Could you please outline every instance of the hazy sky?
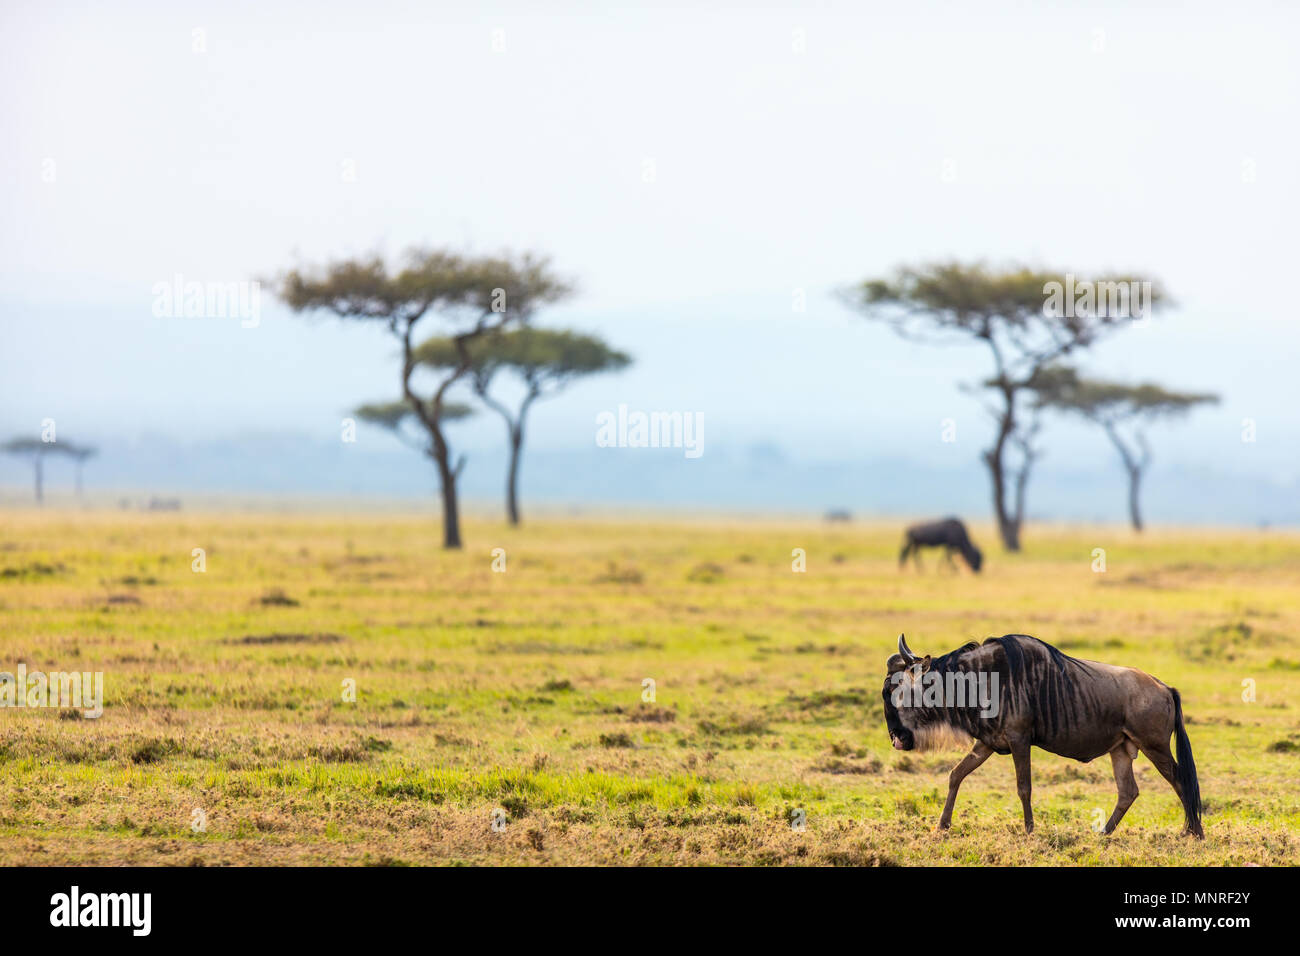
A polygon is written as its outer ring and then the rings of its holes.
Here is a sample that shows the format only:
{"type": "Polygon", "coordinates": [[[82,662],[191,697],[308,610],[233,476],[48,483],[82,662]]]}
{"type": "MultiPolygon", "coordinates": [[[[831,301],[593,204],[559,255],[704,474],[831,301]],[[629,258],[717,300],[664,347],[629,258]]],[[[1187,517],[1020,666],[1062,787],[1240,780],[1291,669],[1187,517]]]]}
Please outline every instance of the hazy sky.
{"type": "MultiPolygon", "coordinates": [[[[348,407],[396,394],[393,344],[376,331],[288,316],[265,293],[257,329],[229,319],[154,318],[152,288],[160,281],[234,282],[333,256],[423,244],[545,250],[581,293],[538,321],[597,331],[637,357],[632,372],[587,383],[537,413],[533,441],[547,448],[592,443],[595,413],[618,404],[702,413],[708,442],[773,443],[798,456],[973,456],[989,427],[955,383],[984,373],[982,353],[911,346],[849,314],[829,293],[906,261],[944,257],[1020,260],[1082,272],[1111,268],[1149,272],[1163,279],[1180,306],[1098,349],[1087,363],[1096,372],[1222,392],[1226,403],[1156,437],[1162,460],[1295,478],[1300,471],[1299,325],[1289,290],[1295,267],[1300,88],[1296,9],[1282,4],[910,4],[694,5],[636,11],[623,4],[251,3],[59,3],[6,0],[0,19],[0,322],[0,429],[34,434],[42,417],[55,417],[63,435],[100,440],[157,433],[179,438],[285,431],[331,436],[348,407]],[[958,420],[960,449],[939,444],[942,417],[958,420]],[[1239,442],[1242,417],[1259,420],[1256,446],[1239,442]],[[795,290],[806,290],[807,311],[793,311],[795,290]]],[[[1062,427],[1048,440],[1058,456],[1110,453],[1100,436],[1062,427]]],[[[465,442],[500,443],[495,422],[465,442]]]]}

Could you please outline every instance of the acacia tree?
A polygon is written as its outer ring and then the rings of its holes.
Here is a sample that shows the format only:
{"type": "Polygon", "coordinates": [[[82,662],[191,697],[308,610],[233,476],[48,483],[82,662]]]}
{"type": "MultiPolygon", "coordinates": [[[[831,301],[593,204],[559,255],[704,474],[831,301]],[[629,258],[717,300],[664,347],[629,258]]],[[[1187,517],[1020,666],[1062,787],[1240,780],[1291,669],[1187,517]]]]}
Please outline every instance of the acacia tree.
{"type": "Polygon", "coordinates": [[[402,397],[429,438],[429,449],[438,471],[442,501],[444,548],[461,548],[455,465],[443,427],[445,396],[448,389],[470,369],[469,345],[480,337],[528,321],[536,307],[570,295],[570,286],[553,274],[547,259],[529,254],[469,257],[445,250],[414,249],[407,254],[404,265],[391,267],[380,256],[336,261],[314,270],[291,270],[275,281],[277,295],[295,312],[325,311],[349,320],[383,323],[402,347],[401,382],[402,397]],[[413,340],[416,327],[429,314],[436,314],[448,324],[461,361],[454,368],[444,369],[427,396],[418,395],[413,340]]]}
{"type": "Polygon", "coordinates": [[[0,451],[9,454],[28,457],[33,462],[35,499],[38,504],[43,503],[44,472],[44,459],[47,454],[69,454],[69,448],[66,443],[50,442],[37,438],[16,437],[0,445],[0,451]]]}
{"type": "MultiPolygon", "coordinates": [[[[385,429],[391,433],[404,444],[436,460],[430,435],[420,427],[418,417],[406,401],[399,400],[385,403],[364,404],[355,409],[353,413],[358,419],[385,429]]],[[[474,410],[464,403],[444,402],[439,413],[439,421],[445,423],[470,417],[474,410]]],[[[453,467],[453,473],[458,479],[464,467],[465,456],[461,455],[453,467]]]]}
{"type": "Polygon", "coordinates": [[[1142,478],[1152,459],[1150,446],[1146,436],[1147,428],[1158,421],[1184,416],[1198,405],[1218,402],[1220,397],[1211,393],[1176,392],[1152,383],[1129,384],[1081,377],[1074,368],[1059,366],[1047,370],[1034,384],[1035,406],[1076,415],[1101,427],[1117,450],[1128,478],[1128,506],[1132,528],[1140,532],[1143,528],[1139,499],[1142,478]]]}
{"type": "MultiPolygon", "coordinates": [[[[485,404],[501,415],[506,423],[509,449],[506,485],[506,509],[510,525],[520,524],[517,489],[519,467],[527,413],[535,400],[556,394],[578,377],[623,368],[631,362],[630,357],[609,347],[599,338],[574,332],[532,328],[519,328],[477,339],[468,349],[470,358],[469,375],[474,391],[485,404]],[[512,372],[524,385],[524,395],[514,410],[489,391],[493,381],[502,370],[512,372]]],[[[416,361],[428,367],[443,370],[459,366],[461,354],[453,338],[437,337],[425,341],[416,350],[416,361]]]]}
{"type": "Polygon", "coordinates": [[[1131,276],[1107,275],[1081,280],[1071,275],[1019,266],[994,269],[982,263],[966,264],[951,262],[899,268],[889,277],[865,281],[843,292],[843,300],[871,320],[883,321],[905,338],[939,343],[970,342],[987,347],[995,373],[981,384],[992,396],[984,405],[997,424],[993,442],[982,454],[991,479],[994,512],[1003,546],[1010,551],[1019,551],[1028,479],[1037,454],[1035,440],[1041,423],[1023,399],[1036,375],[1063,357],[1092,345],[1098,338],[1164,303],[1165,296],[1157,283],[1131,276]]]}

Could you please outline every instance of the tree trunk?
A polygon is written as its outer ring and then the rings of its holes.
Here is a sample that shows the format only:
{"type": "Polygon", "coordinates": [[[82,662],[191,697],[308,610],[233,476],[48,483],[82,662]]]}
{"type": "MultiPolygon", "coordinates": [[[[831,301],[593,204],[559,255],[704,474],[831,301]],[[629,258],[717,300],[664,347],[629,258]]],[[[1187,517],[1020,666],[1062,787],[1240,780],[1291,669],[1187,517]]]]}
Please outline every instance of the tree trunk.
{"type": "Polygon", "coordinates": [[[523,436],[521,427],[517,426],[511,429],[508,473],[507,480],[507,497],[506,504],[509,523],[513,526],[520,525],[517,490],[519,463],[523,436]]]}
{"type": "Polygon", "coordinates": [[[1141,450],[1140,456],[1130,449],[1123,439],[1114,421],[1102,421],[1103,427],[1119,454],[1129,479],[1128,503],[1131,525],[1135,531],[1142,532],[1143,526],[1139,504],[1140,482],[1144,470],[1151,460],[1150,450],[1143,434],[1139,430],[1135,439],[1141,450]]]}
{"type": "Polygon", "coordinates": [[[508,465],[506,481],[506,509],[509,525],[518,526],[521,521],[518,503],[518,479],[526,416],[530,405],[541,394],[535,383],[530,383],[530,389],[519,409],[517,416],[513,416],[506,406],[492,397],[488,390],[487,379],[476,382],[476,391],[485,404],[499,413],[507,427],[508,447],[508,465]]]}
{"type": "Polygon", "coordinates": [[[1026,499],[1026,489],[1032,462],[1027,452],[1026,457],[1021,469],[1016,475],[1015,486],[1014,528],[1015,547],[1010,550],[1019,550],[1019,532],[1023,524],[1026,499]]]}
{"type": "Polygon", "coordinates": [[[1130,518],[1133,529],[1139,533],[1144,529],[1140,511],[1139,502],[1140,485],[1142,474],[1141,468],[1131,466],[1128,470],[1129,478],[1129,495],[1128,499],[1130,518]]]}
{"type": "Polygon", "coordinates": [[[460,533],[456,484],[457,478],[456,470],[451,467],[448,454],[444,443],[441,453],[433,456],[439,472],[443,513],[444,549],[459,549],[463,546],[460,533]]]}
{"type": "Polygon", "coordinates": [[[984,458],[990,472],[992,484],[994,510],[1000,536],[1005,550],[1017,553],[1020,549],[1020,522],[1008,507],[1004,455],[1006,443],[1014,428],[1012,395],[1004,392],[1008,407],[999,421],[999,431],[993,447],[985,452],[984,458]]]}
{"type": "Polygon", "coordinates": [[[430,435],[432,445],[430,452],[438,469],[443,510],[444,549],[460,549],[462,545],[460,533],[456,484],[459,469],[451,465],[451,453],[442,431],[439,417],[443,396],[450,385],[462,374],[469,363],[462,348],[463,364],[448,378],[443,381],[434,397],[432,412],[427,410],[413,391],[410,381],[415,366],[411,341],[414,319],[407,322],[402,333],[404,359],[402,377],[403,396],[430,435]]]}
{"type": "Polygon", "coordinates": [[[43,503],[43,458],[39,453],[34,458],[35,482],[35,497],[38,504],[43,503]]]}

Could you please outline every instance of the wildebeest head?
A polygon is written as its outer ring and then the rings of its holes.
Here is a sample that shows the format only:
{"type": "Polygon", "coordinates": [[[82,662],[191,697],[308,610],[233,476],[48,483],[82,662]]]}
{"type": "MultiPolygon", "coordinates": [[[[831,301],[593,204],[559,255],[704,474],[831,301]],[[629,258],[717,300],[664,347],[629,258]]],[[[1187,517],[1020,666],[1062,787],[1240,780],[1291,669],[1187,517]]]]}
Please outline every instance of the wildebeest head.
{"type": "Polygon", "coordinates": [[[884,682],[883,695],[885,718],[892,745],[896,749],[905,751],[912,750],[916,746],[917,712],[915,708],[907,706],[899,707],[895,701],[901,698],[896,697],[905,684],[916,684],[932,665],[930,655],[919,658],[911,652],[906,644],[904,635],[900,634],[897,654],[891,655],[887,662],[887,674],[884,682]]]}
{"type": "Polygon", "coordinates": [[[977,573],[981,570],[982,562],[982,553],[977,547],[972,544],[966,558],[972,570],[977,573]]]}

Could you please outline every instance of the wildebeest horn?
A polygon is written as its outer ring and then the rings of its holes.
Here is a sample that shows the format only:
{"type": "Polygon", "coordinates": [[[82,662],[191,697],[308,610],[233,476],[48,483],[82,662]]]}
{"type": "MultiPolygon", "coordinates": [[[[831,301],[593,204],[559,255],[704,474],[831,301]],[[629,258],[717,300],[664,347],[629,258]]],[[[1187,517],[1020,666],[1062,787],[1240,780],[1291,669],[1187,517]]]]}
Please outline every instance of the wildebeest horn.
{"type": "Polygon", "coordinates": [[[916,656],[909,649],[905,642],[904,634],[900,634],[898,644],[898,651],[904,658],[906,662],[910,664],[916,660],[916,656]]]}

